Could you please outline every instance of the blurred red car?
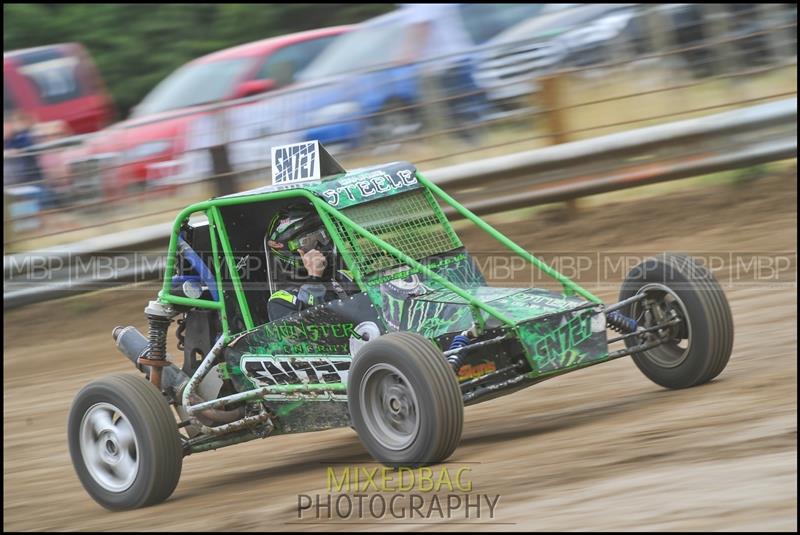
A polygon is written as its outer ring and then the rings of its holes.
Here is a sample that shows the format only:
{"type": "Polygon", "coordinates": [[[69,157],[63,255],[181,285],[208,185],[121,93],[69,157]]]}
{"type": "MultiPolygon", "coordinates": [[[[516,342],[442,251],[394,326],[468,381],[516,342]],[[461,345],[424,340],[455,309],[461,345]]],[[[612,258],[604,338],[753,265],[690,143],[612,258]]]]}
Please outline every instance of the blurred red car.
{"type": "Polygon", "coordinates": [[[113,103],[99,74],[90,56],[83,46],[77,43],[66,43],[12,51],[4,53],[4,117],[18,111],[32,117],[37,122],[64,120],[73,134],[91,133],[107,126],[113,119],[113,103]]]}
{"type": "Polygon", "coordinates": [[[186,127],[205,112],[210,106],[219,111],[219,104],[284,87],[294,82],[294,77],[339,35],[349,30],[351,26],[340,26],[291,34],[267,39],[219,51],[199,58],[179,68],[157,85],[134,109],[129,119],[113,125],[92,138],[83,148],[83,161],[97,161],[96,168],[113,170],[103,172],[104,189],[121,191],[133,185],[143,186],[150,180],[162,178],[181,166],[177,160],[184,151],[186,127]]]}

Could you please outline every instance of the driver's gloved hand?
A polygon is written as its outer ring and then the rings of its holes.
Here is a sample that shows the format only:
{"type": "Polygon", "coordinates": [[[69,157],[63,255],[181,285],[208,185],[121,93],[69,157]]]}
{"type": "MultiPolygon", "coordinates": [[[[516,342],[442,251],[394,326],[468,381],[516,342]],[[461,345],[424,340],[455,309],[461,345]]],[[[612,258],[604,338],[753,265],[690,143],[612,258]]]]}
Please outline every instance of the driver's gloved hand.
{"type": "Polygon", "coordinates": [[[325,302],[326,288],[322,281],[322,279],[318,277],[309,277],[310,282],[303,284],[298,291],[297,300],[302,303],[301,308],[304,306],[314,306],[325,302]]]}
{"type": "Polygon", "coordinates": [[[273,293],[268,302],[268,309],[269,321],[274,321],[283,317],[300,311],[307,308],[321,304],[325,302],[326,289],[321,279],[316,277],[310,277],[310,282],[303,284],[298,290],[280,290],[273,293]]]}

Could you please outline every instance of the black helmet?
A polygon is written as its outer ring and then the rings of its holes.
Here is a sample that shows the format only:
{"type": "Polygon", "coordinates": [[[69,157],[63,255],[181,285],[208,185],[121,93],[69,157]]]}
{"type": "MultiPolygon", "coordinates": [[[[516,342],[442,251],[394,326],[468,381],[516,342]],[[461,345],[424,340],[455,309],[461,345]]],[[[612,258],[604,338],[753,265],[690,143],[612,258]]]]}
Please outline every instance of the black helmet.
{"type": "Polygon", "coordinates": [[[332,241],[319,216],[311,206],[293,205],[278,212],[271,222],[267,232],[267,244],[272,254],[290,265],[297,267],[303,266],[299,250],[306,252],[312,249],[316,249],[324,253],[331,250],[332,241]]]}

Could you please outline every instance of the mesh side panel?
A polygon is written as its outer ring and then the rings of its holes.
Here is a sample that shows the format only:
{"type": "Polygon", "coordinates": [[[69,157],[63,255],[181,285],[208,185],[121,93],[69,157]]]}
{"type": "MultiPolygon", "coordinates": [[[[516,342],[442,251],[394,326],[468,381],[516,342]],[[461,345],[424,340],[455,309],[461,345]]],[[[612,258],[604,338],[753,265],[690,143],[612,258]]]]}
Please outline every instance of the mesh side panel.
{"type": "MultiPolygon", "coordinates": [[[[462,245],[435,201],[427,190],[417,190],[358,205],[346,209],[341,212],[362,227],[414,259],[420,260],[432,255],[448,252],[462,245]]],[[[335,220],[336,227],[355,261],[362,275],[366,275],[402,265],[402,262],[367,239],[335,220]]]]}

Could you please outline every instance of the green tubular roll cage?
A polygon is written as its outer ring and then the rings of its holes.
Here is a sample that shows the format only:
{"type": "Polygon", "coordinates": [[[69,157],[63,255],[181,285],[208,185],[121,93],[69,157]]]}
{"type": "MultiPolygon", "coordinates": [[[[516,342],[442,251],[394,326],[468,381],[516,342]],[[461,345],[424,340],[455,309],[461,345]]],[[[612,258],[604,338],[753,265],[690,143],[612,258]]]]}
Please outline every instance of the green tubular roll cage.
{"type": "MultiPolygon", "coordinates": [[[[315,206],[324,224],[348,266],[355,265],[333,221],[356,233],[412,268],[434,280],[466,301],[470,306],[476,319],[482,323],[480,310],[513,328],[516,322],[494,308],[482,302],[429,268],[362,227],[307,189],[298,187],[292,189],[229,197],[217,198],[190,205],[179,213],[174,222],[167,254],[163,286],[158,295],[158,300],[163,303],[209,309],[219,311],[226,344],[235,333],[230,332],[227,312],[222,290],[222,272],[218,253],[220,245],[230,275],[234,293],[247,331],[255,327],[235,264],[229,239],[219,208],[235,205],[292,198],[304,198],[315,206]],[[171,294],[171,280],[175,273],[178,238],[182,225],[195,213],[204,213],[208,220],[216,282],[219,290],[217,300],[188,298],[171,294]]],[[[515,243],[456,201],[436,185],[417,172],[415,176],[421,185],[510,250],[562,285],[564,296],[579,295],[587,300],[600,304],[601,300],[515,243]]],[[[353,272],[356,284],[364,291],[365,287],[360,271],[356,268],[353,272]]]]}

